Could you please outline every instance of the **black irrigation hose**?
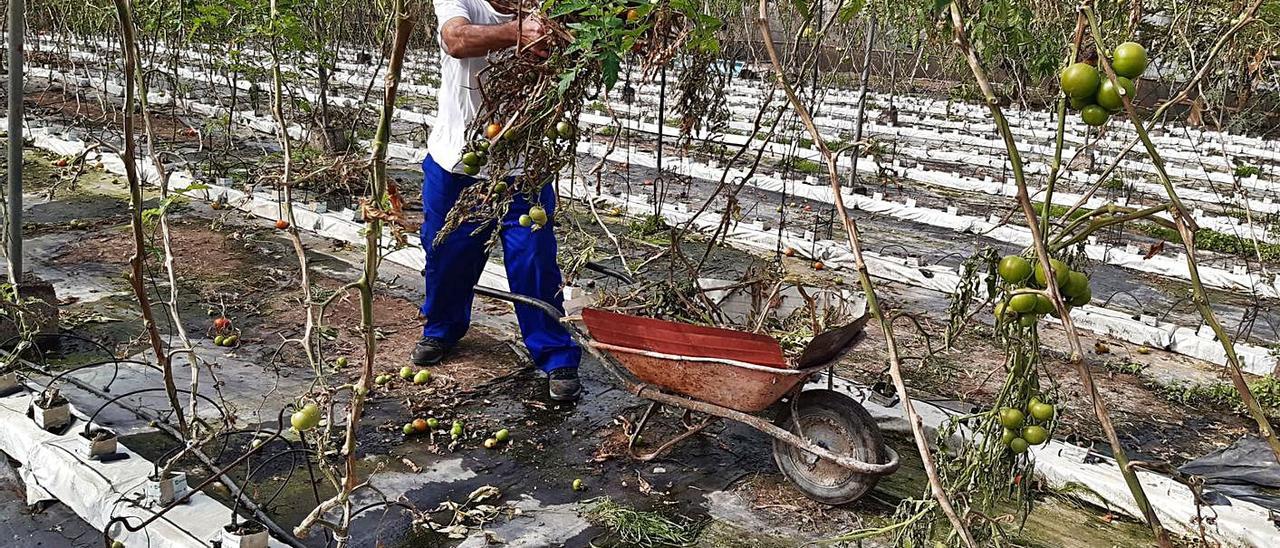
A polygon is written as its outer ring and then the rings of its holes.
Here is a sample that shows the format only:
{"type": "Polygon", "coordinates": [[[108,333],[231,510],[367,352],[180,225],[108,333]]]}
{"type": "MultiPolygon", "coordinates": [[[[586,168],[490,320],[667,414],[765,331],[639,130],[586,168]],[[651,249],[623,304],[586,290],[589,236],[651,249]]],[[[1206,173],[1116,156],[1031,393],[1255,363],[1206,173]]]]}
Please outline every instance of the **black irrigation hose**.
{"type": "MultiPolygon", "coordinates": [[[[93,421],[105,408],[121,399],[126,397],[143,393],[163,391],[167,389],[158,387],[156,388],[147,388],[135,390],[123,393],[109,399],[94,412],[88,419],[85,426],[85,433],[89,433],[89,426],[93,421]]],[[[218,406],[218,404],[208,397],[201,394],[195,394],[195,397],[200,398],[209,403],[216,409],[223,418],[225,424],[227,421],[227,416],[224,410],[218,406]]],[[[178,389],[178,392],[190,394],[190,390],[178,389]]]]}
{"type": "Polygon", "coordinates": [[[398,501],[385,500],[383,501],[372,503],[353,511],[351,516],[353,521],[355,517],[364,512],[381,506],[398,506],[410,511],[417,511],[416,508],[406,503],[398,501]]]}
{"type": "MultiPolygon", "coordinates": [[[[214,462],[218,462],[225,455],[225,451],[229,444],[229,437],[245,434],[259,434],[269,432],[269,431],[256,428],[254,429],[240,429],[222,432],[218,433],[216,437],[223,438],[223,442],[217,456],[213,458],[214,462]]],[[[279,438],[286,443],[287,449],[293,449],[293,445],[287,438],[279,438]]],[[[264,445],[273,440],[263,441],[264,445]]]]}
{"type": "MultiPolygon", "coordinates": [[[[290,480],[297,467],[297,459],[296,455],[300,453],[306,455],[312,454],[311,449],[290,449],[271,456],[247,472],[244,480],[245,482],[243,489],[247,489],[251,485],[252,477],[269,464],[279,458],[287,455],[293,457],[292,464],[289,472],[281,482],[276,491],[260,505],[267,508],[282,492],[290,480]]],[[[231,524],[235,525],[238,515],[238,510],[240,506],[238,498],[231,508],[231,524]]]]}

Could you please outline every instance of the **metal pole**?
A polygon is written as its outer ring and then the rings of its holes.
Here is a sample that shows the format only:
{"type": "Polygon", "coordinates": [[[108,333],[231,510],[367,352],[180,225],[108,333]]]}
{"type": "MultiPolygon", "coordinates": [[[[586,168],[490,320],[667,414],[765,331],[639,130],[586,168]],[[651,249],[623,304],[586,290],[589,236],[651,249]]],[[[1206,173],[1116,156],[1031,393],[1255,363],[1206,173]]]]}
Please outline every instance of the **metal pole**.
{"type": "Polygon", "coordinates": [[[25,0],[9,0],[8,54],[8,179],[6,199],[7,208],[6,223],[8,273],[10,282],[16,286],[20,284],[23,270],[22,259],[23,255],[22,214],[23,108],[24,88],[23,34],[25,25],[25,0]]]}

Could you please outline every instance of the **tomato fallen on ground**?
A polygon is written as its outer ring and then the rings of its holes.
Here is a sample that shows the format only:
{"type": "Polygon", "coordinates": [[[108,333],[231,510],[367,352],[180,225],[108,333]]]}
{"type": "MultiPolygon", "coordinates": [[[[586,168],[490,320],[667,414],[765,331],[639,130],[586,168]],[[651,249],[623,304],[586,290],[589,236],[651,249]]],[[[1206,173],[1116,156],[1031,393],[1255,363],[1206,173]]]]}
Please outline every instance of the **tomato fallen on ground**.
{"type": "Polygon", "coordinates": [[[284,230],[290,227],[290,223],[286,220],[280,219],[275,222],[275,227],[280,230],[284,230]]]}

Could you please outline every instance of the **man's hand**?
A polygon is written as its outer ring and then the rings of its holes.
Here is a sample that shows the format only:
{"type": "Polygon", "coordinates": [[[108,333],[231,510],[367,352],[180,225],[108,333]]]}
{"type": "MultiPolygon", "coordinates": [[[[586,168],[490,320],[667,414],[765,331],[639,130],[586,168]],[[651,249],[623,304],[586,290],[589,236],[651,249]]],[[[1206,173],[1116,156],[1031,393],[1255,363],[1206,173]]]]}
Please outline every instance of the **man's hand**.
{"type": "Polygon", "coordinates": [[[548,57],[550,52],[551,38],[547,27],[542,17],[536,14],[532,14],[512,21],[516,25],[517,37],[517,48],[521,51],[529,51],[543,58],[548,57]]]}

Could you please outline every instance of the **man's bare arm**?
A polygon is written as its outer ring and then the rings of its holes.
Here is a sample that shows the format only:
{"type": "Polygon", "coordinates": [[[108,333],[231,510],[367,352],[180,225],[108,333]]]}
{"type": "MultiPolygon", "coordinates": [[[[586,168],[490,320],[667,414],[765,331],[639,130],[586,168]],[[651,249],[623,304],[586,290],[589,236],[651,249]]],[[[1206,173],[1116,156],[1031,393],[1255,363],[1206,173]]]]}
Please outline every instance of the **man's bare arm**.
{"type": "Polygon", "coordinates": [[[463,17],[455,17],[445,23],[441,30],[441,36],[445,52],[456,59],[481,57],[491,52],[505,49],[519,44],[521,48],[528,48],[540,55],[546,56],[546,46],[544,38],[544,28],[540,20],[535,17],[529,17],[495,25],[485,25],[473,24],[463,17]]]}

